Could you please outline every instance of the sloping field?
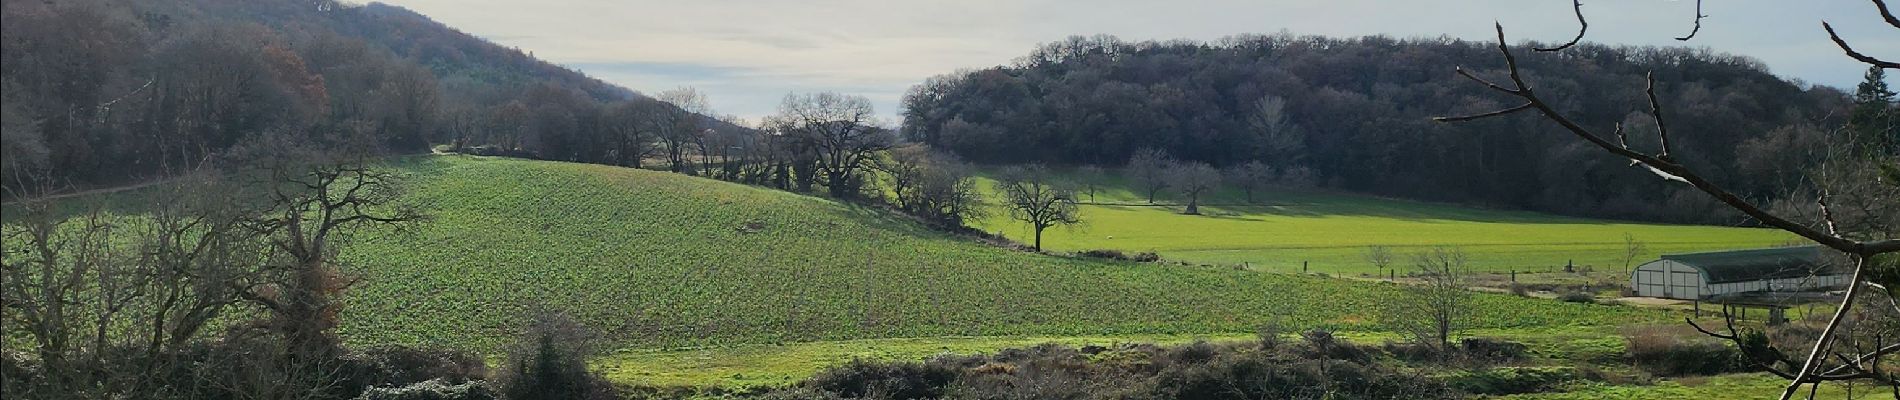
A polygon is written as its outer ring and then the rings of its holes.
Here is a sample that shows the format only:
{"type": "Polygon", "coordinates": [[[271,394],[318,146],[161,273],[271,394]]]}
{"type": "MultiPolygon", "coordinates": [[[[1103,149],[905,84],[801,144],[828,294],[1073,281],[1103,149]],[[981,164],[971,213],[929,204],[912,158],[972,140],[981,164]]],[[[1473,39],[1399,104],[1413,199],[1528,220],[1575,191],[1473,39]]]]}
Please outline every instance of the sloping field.
{"type": "MultiPolygon", "coordinates": [[[[537,307],[564,310],[599,331],[615,347],[638,348],[935,336],[1192,334],[1248,332],[1273,319],[1295,328],[1326,326],[1355,330],[1376,330],[1380,299],[1394,294],[1394,285],[1208,268],[1096,262],[1016,252],[937,233],[885,212],[793,194],[665,173],[591,165],[454,156],[412,158],[394,167],[409,173],[414,186],[406,200],[426,207],[434,220],[407,233],[370,233],[358,238],[341,256],[364,281],[350,291],[341,335],[356,345],[399,343],[494,350],[522,326],[523,316],[537,307]]],[[[1480,326],[1495,327],[1608,324],[1661,317],[1652,311],[1485,295],[1480,326]]]]}

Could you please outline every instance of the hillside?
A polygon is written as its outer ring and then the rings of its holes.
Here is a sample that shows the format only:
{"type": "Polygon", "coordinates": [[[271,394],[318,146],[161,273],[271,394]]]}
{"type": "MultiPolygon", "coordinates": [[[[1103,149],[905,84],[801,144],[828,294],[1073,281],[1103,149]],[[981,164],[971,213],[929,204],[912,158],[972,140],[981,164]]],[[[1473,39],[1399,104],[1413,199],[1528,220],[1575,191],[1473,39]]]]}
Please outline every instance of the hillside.
{"type": "MultiPolygon", "coordinates": [[[[1730,210],[1685,187],[1660,180],[1571,138],[1542,118],[1514,117],[1459,124],[1433,123],[1431,117],[1487,111],[1510,106],[1452,71],[1458,66],[1490,79],[1501,79],[1495,43],[1447,38],[1336,37],[1277,35],[1238,35],[1215,41],[1126,41],[1110,36],[1076,37],[1043,45],[1011,64],[933,77],[913,88],[905,98],[904,135],[977,162],[1120,166],[1141,148],[1161,149],[1178,159],[1228,167],[1256,161],[1281,171],[1304,169],[1317,185],[1341,191],[1581,216],[1647,221],[1731,223],[1730,210]]],[[[1700,49],[1614,46],[1585,43],[1568,53],[1524,52],[1518,56],[1538,89],[1580,123],[1603,131],[1622,123],[1634,145],[1654,143],[1656,127],[1643,96],[1646,73],[1654,72],[1657,94],[1668,113],[1677,158],[1752,199],[1786,195],[1813,157],[1799,156],[1830,141],[1827,127],[1841,123],[1850,101],[1839,89],[1799,84],[1773,75],[1758,60],[1700,49]]]]}
{"type": "MultiPolygon", "coordinates": [[[[535,306],[568,311],[620,347],[657,347],[960,335],[1102,335],[1247,332],[1276,318],[1289,326],[1376,330],[1379,298],[1393,294],[1392,285],[1210,268],[1097,262],[1015,252],[937,233],[887,213],[793,194],[671,174],[605,166],[454,156],[412,158],[399,165],[418,185],[405,201],[426,206],[434,220],[412,232],[375,234],[359,238],[341,256],[364,281],[350,290],[340,335],[353,344],[417,344],[493,350],[523,324],[522,316],[535,306]]],[[[1612,324],[1660,316],[1628,308],[1580,305],[1488,295],[1478,300],[1486,311],[1477,325],[1491,328],[1612,324]]]]}
{"type": "Polygon", "coordinates": [[[0,169],[11,192],[34,192],[35,180],[67,182],[84,187],[132,183],[171,175],[225,155],[227,150],[273,136],[375,144],[398,154],[423,153],[436,144],[495,145],[526,155],[559,160],[625,163],[624,155],[609,161],[608,135],[626,135],[637,114],[647,120],[660,116],[727,133],[746,130],[708,115],[710,110],[686,110],[458,30],[406,9],[377,3],[360,5],[328,0],[87,0],[68,2],[10,1],[0,4],[5,23],[0,33],[0,80],[4,80],[5,143],[0,143],[6,163],[0,169]]]}

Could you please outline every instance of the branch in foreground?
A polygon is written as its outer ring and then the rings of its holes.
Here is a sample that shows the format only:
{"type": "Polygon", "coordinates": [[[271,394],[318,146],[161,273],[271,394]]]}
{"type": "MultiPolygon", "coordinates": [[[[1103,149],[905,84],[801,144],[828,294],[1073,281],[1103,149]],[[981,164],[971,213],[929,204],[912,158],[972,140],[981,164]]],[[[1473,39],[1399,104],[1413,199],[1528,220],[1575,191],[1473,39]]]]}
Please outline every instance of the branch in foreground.
{"type": "Polygon", "coordinates": [[[1674,38],[1679,41],[1687,41],[1692,39],[1699,31],[1701,27],[1701,20],[1708,16],[1703,13],[1702,0],[1697,0],[1695,14],[1693,30],[1686,36],[1674,38]]]}
{"type": "Polygon", "coordinates": [[[1580,0],[1573,0],[1573,10],[1579,23],[1579,28],[1577,34],[1568,42],[1558,46],[1546,48],[1534,48],[1534,50],[1541,52],[1551,52],[1563,50],[1574,46],[1582,40],[1588,29],[1589,25],[1582,12],[1580,0]]]}
{"type": "Polygon", "coordinates": [[[1866,55],[1855,50],[1842,38],[1836,32],[1829,23],[1823,21],[1822,25],[1824,29],[1828,34],[1830,39],[1850,57],[1858,61],[1877,67],[1891,69],[1900,69],[1900,63],[1882,60],[1877,58],[1866,55]]]}

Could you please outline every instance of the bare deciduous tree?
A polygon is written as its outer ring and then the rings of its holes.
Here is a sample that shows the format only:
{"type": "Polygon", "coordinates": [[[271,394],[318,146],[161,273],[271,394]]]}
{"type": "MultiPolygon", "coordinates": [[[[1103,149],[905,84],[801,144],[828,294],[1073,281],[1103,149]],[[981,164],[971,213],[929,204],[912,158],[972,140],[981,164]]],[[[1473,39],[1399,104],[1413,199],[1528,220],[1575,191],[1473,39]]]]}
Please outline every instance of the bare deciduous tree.
{"type": "Polygon", "coordinates": [[[1183,214],[1194,215],[1199,215],[1199,201],[1202,196],[1215,191],[1219,188],[1221,181],[1221,176],[1220,172],[1208,164],[1199,162],[1178,163],[1166,173],[1170,186],[1174,187],[1188,201],[1183,214]]]}
{"type": "Polygon", "coordinates": [[[647,108],[648,112],[644,119],[648,129],[660,142],[667,156],[670,172],[685,172],[688,167],[687,151],[701,132],[700,115],[711,112],[706,97],[696,89],[691,87],[682,87],[660,93],[656,98],[666,104],[647,108]]]}
{"type": "Polygon", "coordinates": [[[1043,233],[1048,227],[1073,225],[1082,222],[1074,191],[1055,181],[1045,166],[1031,165],[1026,167],[1013,167],[1002,175],[996,185],[997,191],[1002,193],[1011,218],[1029,225],[1034,233],[1034,248],[1041,251],[1043,233]]]}
{"type": "Polygon", "coordinates": [[[808,151],[816,174],[823,176],[831,196],[841,198],[856,197],[858,188],[854,183],[860,181],[859,173],[869,167],[875,154],[890,147],[895,141],[894,134],[878,126],[869,100],[861,96],[852,96],[828,92],[802,95],[788,95],[781,104],[777,120],[784,125],[786,134],[802,144],[801,148],[808,151]]]}
{"type": "Polygon", "coordinates": [[[1386,314],[1388,323],[1414,336],[1419,343],[1433,346],[1441,351],[1450,349],[1451,337],[1464,329],[1471,316],[1470,303],[1474,294],[1468,287],[1470,274],[1465,253],[1459,248],[1437,247],[1414,255],[1412,277],[1419,279],[1418,283],[1405,287],[1401,296],[1388,304],[1386,314]]]}
{"type": "Polygon", "coordinates": [[[1125,173],[1128,178],[1134,180],[1145,193],[1148,204],[1154,204],[1156,195],[1168,187],[1167,171],[1175,164],[1174,159],[1164,150],[1149,148],[1145,148],[1136,151],[1125,167],[1125,173]]]}
{"type": "Polygon", "coordinates": [[[1623,239],[1624,246],[1619,258],[1623,265],[1622,273],[1627,278],[1630,269],[1633,265],[1635,260],[1646,251],[1646,243],[1639,241],[1631,234],[1625,233],[1623,239]]]}
{"type": "Polygon", "coordinates": [[[1273,183],[1275,176],[1273,168],[1259,161],[1250,161],[1241,165],[1230,167],[1226,172],[1226,180],[1229,184],[1241,189],[1247,202],[1251,203],[1255,202],[1255,193],[1273,183]]]}
{"type": "Polygon", "coordinates": [[[1374,265],[1382,271],[1389,267],[1394,260],[1394,255],[1387,246],[1379,245],[1373,245],[1367,247],[1363,255],[1364,259],[1369,263],[1374,265]]]}
{"type": "Polygon", "coordinates": [[[424,218],[418,209],[396,203],[402,185],[397,174],[373,167],[362,150],[325,150],[282,140],[265,142],[254,150],[259,170],[262,209],[247,214],[242,226],[267,241],[273,254],[267,284],[243,288],[241,295],[266,309],[273,319],[271,327],[285,338],[290,363],[311,362],[333,359],[336,343],[332,333],[341,304],[335,298],[353,282],[344,275],[335,257],[339,242],[346,241],[353,232],[371,226],[403,227],[424,218]]]}
{"type": "Polygon", "coordinates": [[[978,190],[973,168],[953,155],[936,151],[921,143],[892,149],[874,164],[890,181],[895,205],[900,209],[931,222],[949,227],[961,227],[964,221],[984,217],[982,194],[978,190]]]}

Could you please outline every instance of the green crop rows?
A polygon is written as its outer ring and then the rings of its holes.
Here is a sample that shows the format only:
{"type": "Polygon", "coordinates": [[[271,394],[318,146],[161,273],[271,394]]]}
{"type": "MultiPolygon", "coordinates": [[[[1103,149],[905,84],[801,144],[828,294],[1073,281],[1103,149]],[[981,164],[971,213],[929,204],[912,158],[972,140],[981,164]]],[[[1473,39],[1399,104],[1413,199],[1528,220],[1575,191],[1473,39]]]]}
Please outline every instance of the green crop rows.
{"type": "MultiPolygon", "coordinates": [[[[428,208],[435,219],[409,233],[372,233],[359,238],[342,256],[365,281],[351,290],[341,334],[357,344],[399,343],[493,349],[521,327],[523,315],[537,307],[565,310],[622,347],[658,347],[955,335],[1094,335],[1247,332],[1274,318],[1296,327],[1376,328],[1379,301],[1395,289],[1387,285],[1207,268],[1094,262],[1014,252],[936,233],[884,212],[794,194],[663,173],[590,165],[461,157],[429,157],[403,162],[416,184],[407,200],[428,208]]],[[[1612,323],[1660,316],[1639,310],[1484,296],[1482,326],[1495,327],[1612,323]]]]}

